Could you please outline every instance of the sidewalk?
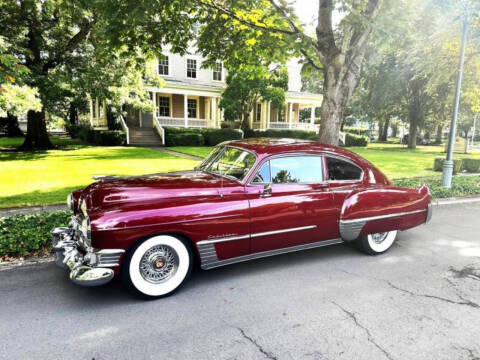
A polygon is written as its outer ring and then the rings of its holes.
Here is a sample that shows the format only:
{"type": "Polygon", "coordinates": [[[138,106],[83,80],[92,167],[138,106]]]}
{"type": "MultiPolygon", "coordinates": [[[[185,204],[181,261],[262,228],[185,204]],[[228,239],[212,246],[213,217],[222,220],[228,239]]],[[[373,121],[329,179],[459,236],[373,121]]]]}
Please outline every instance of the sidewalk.
{"type": "Polygon", "coordinates": [[[0,217],[7,217],[15,215],[22,215],[38,213],[43,212],[53,212],[61,210],[67,210],[66,204],[56,204],[54,205],[35,206],[25,207],[1,208],[0,209],[0,217]]]}

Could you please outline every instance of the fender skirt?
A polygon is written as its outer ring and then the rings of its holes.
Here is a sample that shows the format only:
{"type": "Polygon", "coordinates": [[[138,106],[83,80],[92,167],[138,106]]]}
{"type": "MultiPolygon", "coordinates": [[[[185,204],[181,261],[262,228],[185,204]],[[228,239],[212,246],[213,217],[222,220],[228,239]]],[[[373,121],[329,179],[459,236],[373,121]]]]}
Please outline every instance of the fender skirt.
{"type": "Polygon", "coordinates": [[[404,230],[415,227],[429,221],[432,215],[431,197],[427,186],[423,185],[417,189],[411,189],[389,186],[391,187],[373,188],[352,192],[344,201],[340,215],[339,230],[342,239],[346,241],[353,241],[364,235],[375,233],[397,230],[404,230]]]}

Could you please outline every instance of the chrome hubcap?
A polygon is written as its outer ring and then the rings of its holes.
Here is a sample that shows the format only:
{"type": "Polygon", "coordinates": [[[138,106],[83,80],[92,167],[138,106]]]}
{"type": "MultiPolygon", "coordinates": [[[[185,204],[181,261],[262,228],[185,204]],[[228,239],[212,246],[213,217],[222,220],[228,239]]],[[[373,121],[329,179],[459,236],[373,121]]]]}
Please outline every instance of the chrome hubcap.
{"type": "Polygon", "coordinates": [[[388,232],[383,232],[385,233],[379,233],[371,234],[372,240],[377,244],[381,244],[386,238],[388,234],[388,232]]]}
{"type": "Polygon", "coordinates": [[[145,252],[140,262],[140,272],[142,276],[146,281],[157,284],[166,281],[174,275],[178,269],[179,261],[178,255],[172,247],[165,245],[156,245],[145,252]]]}

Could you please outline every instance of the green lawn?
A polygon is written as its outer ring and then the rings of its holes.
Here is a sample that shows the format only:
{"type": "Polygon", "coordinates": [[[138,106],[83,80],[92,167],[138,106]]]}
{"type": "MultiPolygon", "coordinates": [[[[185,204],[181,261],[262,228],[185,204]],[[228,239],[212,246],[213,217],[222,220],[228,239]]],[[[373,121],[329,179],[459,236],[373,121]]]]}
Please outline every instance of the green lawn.
{"type": "MultiPolygon", "coordinates": [[[[385,143],[372,143],[365,147],[352,147],[347,149],[357,153],[371,162],[376,166],[391,179],[435,175],[440,174],[433,171],[433,162],[436,157],[445,157],[444,148],[439,146],[419,146],[414,150],[408,149],[401,144],[385,143]]],[[[189,147],[173,147],[169,149],[184,153],[204,157],[211,151],[212,147],[189,147]]],[[[471,157],[480,158],[480,151],[476,150],[476,152],[465,155],[463,154],[455,154],[455,157],[471,157]]]]}
{"type": "MultiPolygon", "coordinates": [[[[39,152],[10,152],[0,151],[0,207],[6,207],[45,204],[62,203],[71,191],[87,185],[93,181],[91,177],[95,175],[131,175],[191,169],[199,162],[170,155],[146,148],[88,146],[67,140],[53,139],[56,145],[70,145],[62,149],[39,152]]],[[[21,144],[21,139],[16,142],[11,140],[0,139],[0,147],[16,145],[21,144]]]]}

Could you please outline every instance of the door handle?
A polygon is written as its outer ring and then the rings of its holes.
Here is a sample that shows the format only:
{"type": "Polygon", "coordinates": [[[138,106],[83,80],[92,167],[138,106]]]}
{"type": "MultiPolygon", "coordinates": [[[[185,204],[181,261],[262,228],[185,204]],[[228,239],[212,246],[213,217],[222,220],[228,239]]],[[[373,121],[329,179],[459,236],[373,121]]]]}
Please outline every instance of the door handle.
{"type": "Polygon", "coordinates": [[[272,194],[272,189],[271,184],[265,184],[265,185],[262,192],[261,190],[260,196],[263,197],[270,197],[272,194]]]}

